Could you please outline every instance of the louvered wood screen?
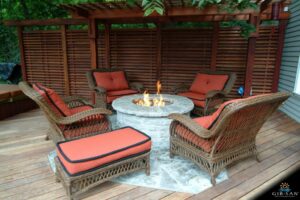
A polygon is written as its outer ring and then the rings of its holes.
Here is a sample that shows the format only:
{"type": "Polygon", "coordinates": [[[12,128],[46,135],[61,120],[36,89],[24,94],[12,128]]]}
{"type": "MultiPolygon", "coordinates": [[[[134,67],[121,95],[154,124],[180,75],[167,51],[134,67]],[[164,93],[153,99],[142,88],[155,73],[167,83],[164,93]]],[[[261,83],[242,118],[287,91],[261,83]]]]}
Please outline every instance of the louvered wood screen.
{"type": "Polygon", "coordinates": [[[124,69],[127,73],[129,81],[133,81],[142,82],[147,90],[153,91],[155,86],[156,74],[156,32],[152,30],[145,30],[112,30],[110,37],[111,67],[116,67],[124,69]]]}
{"type": "MultiPolygon", "coordinates": [[[[163,92],[168,93],[176,84],[181,83],[191,84],[196,74],[199,70],[210,68],[212,46],[213,30],[208,28],[198,28],[196,29],[166,29],[161,31],[161,61],[160,72],[158,72],[157,62],[158,48],[158,41],[157,30],[153,29],[143,29],[111,30],[110,35],[110,59],[111,67],[118,67],[126,70],[129,80],[136,81],[144,83],[146,89],[154,92],[156,79],[159,77],[163,85],[163,92]]],[[[31,82],[40,82],[56,90],[63,95],[65,85],[64,80],[62,40],[62,31],[57,30],[55,31],[37,31],[23,32],[24,52],[25,58],[27,79],[31,82]]],[[[90,97],[91,91],[89,90],[85,74],[91,67],[91,59],[89,38],[87,30],[66,30],[66,50],[68,67],[67,71],[69,80],[70,94],[79,96],[90,97]]],[[[231,98],[238,97],[237,92],[237,88],[244,85],[245,79],[248,41],[240,36],[240,30],[236,28],[220,28],[218,36],[216,63],[216,69],[224,71],[232,71],[237,73],[237,80],[233,90],[230,95],[231,98]]],[[[255,60],[253,72],[253,94],[259,94],[271,91],[275,64],[276,60],[276,51],[278,40],[278,31],[276,27],[261,27],[257,41],[255,52],[255,60]]],[[[97,39],[98,67],[106,67],[105,56],[105,51],[104,32],[99,30],[99,35],[97,39]]]]}
{"type": "Polygon", "coordinates": [[[85,97],[89,98],[91,93],[89,89],[86,77],[86,72],[91,69],[89,41],[88,34],[87,30],[68,30],[66,34],[67,43],[68,67],[70,90],[71,95],[76,95],[85,97]]]}
{"type": "Polygon", "coordinates": [[[171,91],[177,84],[184,83],[190,85],[195,77],[196,72],[205,69],[209,69],[210,65],[211,51],[212,33],[212,29],[192,29],[190,30],[164,30],[162,33],[162,55],[161,80],[164,88],[166,92],[171,91]]]}
{"type": "Polygon", "coordinates": [[[252,86],[253,94],[259,94],[268,93],[272,92],[272,87],[273,77],[275,69],[277,48],[278,46],[278,27],[261,27],[259,31],[259,37],[257,38],[255,52],[255,57],[253,73],[253,82],[252,86]]]}
{"type": "Polygon", "coordinates": [[[27,78],[29,82],[39,82],[43,84],[56,90],[58,93],[63,94],[64,92],[64,85],[63,62],[63,57],[61,39],[61,31],[32,31],[28,32],[23,32],[23,40],[25,52],[24,51],[26,66],[26,70],[27,78]]]}
{"type": "Polygon", "coordinates": [[[234,98],[238,97],[237,88],[244,85],[246,69],[247,51],[247,47],[248,41],[240,36],[240,30],[237,28],[223,28],[219,30],[218,38],[217,59],[216,66],[217,64],[216,70],[222,71],[226,71],[235,72],[237,76],[237,79],[234,86],[232,91],[229,96],[230,98],[234,98]]]}

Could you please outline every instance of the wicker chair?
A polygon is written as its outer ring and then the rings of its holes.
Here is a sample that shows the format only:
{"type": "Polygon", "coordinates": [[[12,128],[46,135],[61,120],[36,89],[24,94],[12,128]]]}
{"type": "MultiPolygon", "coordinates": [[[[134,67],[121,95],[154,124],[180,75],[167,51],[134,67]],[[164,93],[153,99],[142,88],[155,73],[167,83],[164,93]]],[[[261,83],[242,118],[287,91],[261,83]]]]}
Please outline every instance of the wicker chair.
{"type": "Polygon", "coordinates": [[[119,97],[127,95],[135,94],[143,92],[143,84],[136,82],[129,82],[127,77],[126,72],[121,69],[115,68],[109,68],[111,69],[104,68],[99,69],[95,69],[87,72],[87,77],[90,89],[92,89],[96,94],[96,107],[102,107],[106,108],[112,101],[119,97]]]}
{"type": "Polygon", "coordinates": [[[200,71],[196,76],[193,83],[190,87],[183,83],[178,85],[173,89],[175,94],[176,94],[190,98],[194,103],[195,106],[193,112],[194,113],[201,116],[209,114],[216,110],[216,107],[222,103],[226,97],[231,91],[236,79],[236,74],[231,72],[213,71],[200,71]]]}
{"type": "Polygon", "coordinates": [[[216,185],[215,177],[227,166],[235,161],[251,156],[255,156],[258,161],[255,141],[256,135],[271,114],[275,112],[280,105],[290,96],[286,93],[275,93],[273,94],[261,95],[244,99],[233,100],[223,103],[213,115],[202,117],[192,119],[186,116],[178,114],[171,114],[169,117],[173,120],[170,127],[170,158],[176,154],[187,158],[191,160],[201,168],[209,173],[211,177],[211,184],[216,185]]]}
{"type": "MultiPolygon", "coordinates": [[[[106,132],[111,130],[111,126],[109,121],[106,116],[112,113],[110,111],[103,108],[95,108],[82,98],[70,96],[65,98],[61,100],[60,104],[63,104],[70,113],[70,115],[66,115],[65,113],[61,112],[60,108],[55,105],[51,97],[43,95],[33,88],[26,82],[20,82],[19,85],[20,89],[29,97],[36,102],[44,113],[50,124],[50,127],[47,133],[47,138],[50,138],[56,144],[57,142],[94,135],[101,133],[106,132]]],[[[54,95],[58,96],[57,94],[54,95]]]]}

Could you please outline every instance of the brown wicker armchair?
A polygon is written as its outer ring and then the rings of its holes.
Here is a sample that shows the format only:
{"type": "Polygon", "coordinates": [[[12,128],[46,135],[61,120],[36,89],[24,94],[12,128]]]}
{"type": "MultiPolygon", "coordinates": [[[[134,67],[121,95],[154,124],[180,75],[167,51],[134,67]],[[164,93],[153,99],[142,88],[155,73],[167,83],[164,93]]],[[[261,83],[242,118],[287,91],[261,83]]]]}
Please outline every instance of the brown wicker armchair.
{"type": "Polygon", "coordinates": [[[112,112],[103,108],[95,108],[85,100],[81,98],[72,96],[61,99],[54,91],[39,84],[33,84],[32,88],[28,83],[24,82],[20,82],[19,85],[20,88],[23,92],[25,94],[37,103],[44,113],[48,120],[50,124],[49,130],[46,137],[52,139],[54,143],[61,141],[70,140],[75,138],[79,138],[106,132],[111,130],[111,126],[109,121],[106,116],[112,112]]]}
{"type": "Polygon", "coordinates": [[[183,96],[190,98],[194,103],[195,106],[193,112],[198,115],[207,115],[215,111],[216,107],[221,104],[224,100],[227,94],[231,91],[236,79],[236,74],[231,72],[213,71],[200,71],[196,76],[190,88],[188,85],[182,83],[174,88],[174,93],[183,96]]]}
{"type": "Polygon", "coordinates": [[[210,174],[212,184],[216,185],[215,177],[227,166],[235,161],[242,159],[249,156],[255,156],[258,161],[255,141],[256,135],[269,116],[290,96],[286,93],[276,93],[274,94],[261,95],[244,99],[233,100],[223,103],[217,111],[213,115],[202,117],[192,119],[186,116],[178,114],[171,114],[169,117],[173,120],[170,127],[170,158],[175,154],[188,158],[210,174]]]}
{"type": "Polygon", "coordinates": [[[115,68],[109,68],[111,69],[104,68],[99,69],[95,69],[87,72],[87,77],[90,89],[92,89],[96,94],[96,107],[107,107],[107,105],[112,103],[112,101],[119,97],[127,95],[135,94],[143,92],[143,84],[136,82],[129,82],[126,75],[126,72],[121,69],[115,68]]]}

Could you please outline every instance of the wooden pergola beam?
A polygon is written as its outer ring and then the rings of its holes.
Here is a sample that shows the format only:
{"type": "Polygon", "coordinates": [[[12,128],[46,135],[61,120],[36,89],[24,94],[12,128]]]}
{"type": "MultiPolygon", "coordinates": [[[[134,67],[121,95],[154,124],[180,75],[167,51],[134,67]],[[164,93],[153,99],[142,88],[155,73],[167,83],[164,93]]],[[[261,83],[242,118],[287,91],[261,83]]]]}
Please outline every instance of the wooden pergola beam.
{"type": "Polygon", "coordinates": [[[260,11],[261,13],[265,11],[268,7],[271,2],[272,4],[272,0],[266,0],[262,2],[260,6],[260,11]]]}
{"type": "MultiPolygon", "coordinates": [[[[108,20],[109,21],[111,24],[116,23],[156,23],[179,22],[207,22],[222,21],[241,20],[245,20],[245,21],[249,20],[249,14],[242,14],[238,15],[210,15],[188,16],[176,16],[172,17],[166,16],[148,17],[132,18],[117,18],[108,20]]],[[[8,20],[4,21],[4,25],[11,26],[37,26],[58,25],[56,26],[65,25],[75,25],[88,24],[88,19],[82,18],[65,19],[61,19],[56,18],[56,19],[31,20],[8,20]]],[[[279,20],[286,20],[290,17],[288,12],[283,12],[279,14],[279,20]]],[[[265,13],[260,13],[260,20],[266,20],[271,19],[271,14],[265,13]]],[[[99,20],[99,22],[106,22],[106,20],[99,20]]]]}
{"type": "Polygon", "coordinates": [[[4,25],[9,26],[37,26],[54,25],[74,25],[87,24],[89,20],[85,19],[66,19],[54,18],[54,19],[36,20],[8,20],[4,21],[4,25]]]}
{"type": "MultiPolygon", "coordinates": [[[[166,15],[170,17],[189,16],[213,15],[231,15],[248,14],[257,13],[259,12],[253,9],[246,9],[242,11],[236,11],[232,13],[229,13],[225,11],[221,11],[215,6],[211,6],[202,10],[194,7],[171,7],[167,8],[168,11],[166,15]]],[[[89,11],[89,17],[100,19],[107,19],[105,20],[120,18],[145,18],[144,16],[144,12],[142,9],[138,8],[135,8],[131,9],[112,9],[106,10],[102,9],[94,10],[89,11]]],[[[69,9],[70,10],[73,17],[86,17],[84,16],[79,14],[76,11],[69,9]]],[[[157,13],[153,13],[153,14],[147,17],[148,18],[155,17],[159,17],[161,16],[157,13]]]]}

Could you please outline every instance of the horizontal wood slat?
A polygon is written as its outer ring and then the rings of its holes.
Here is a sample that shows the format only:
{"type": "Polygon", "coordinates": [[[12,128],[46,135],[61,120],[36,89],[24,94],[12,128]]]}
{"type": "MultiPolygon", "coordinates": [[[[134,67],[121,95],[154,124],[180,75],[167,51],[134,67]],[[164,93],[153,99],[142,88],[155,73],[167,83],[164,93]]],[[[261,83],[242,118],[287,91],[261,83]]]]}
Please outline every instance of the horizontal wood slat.
{"type": "Polygon", "coordinates": [[[184,83],[190,85],[195,77],[195,75],[199,70],[208,69],[210,68],[211,56],[212,35],[213,29],[192,29],[188,30],[162,30],[162,62],[161,81],[165,92],[171,92],[172,88],[181,83],[184,83]]]}
{"type": "MultiPolygon", "coordinates": [[[[135,81],[142,82],[147,90],[155,91],[155,84],[158,73],[163,85],[163,93],[169,93],[174,86],[180,83],[191,84],[197,72],[204,69],[210,69],[212,50],[213,45],[212,40],[213,29],[207,28],[197,28],[193,29],[161,29],[161,64],[158,68],[157,56],[159,52],[157,46],[159,38],[156,29],[129,29],[125,30],[111,29],[109,37],[110,49],[106,53],[105,46],[105,32],[99,29],[97,40],[97,60],[99,68],[107,67],[107,62],[113,67],[123,68],[127,73],[130,81],[135,81]],[[105,55],[110,52],[110,59],[108,62],[105,55]],[[160,72],[156,71],[160,68],[160,72]]],[[[31,31],[29,32],[23,31],[24,56],[25,60],[27,77],[30,82],[40,82],[56,90],[62,95],[64,92],[64,80],[62,42],[61,31],[31,31]]],[[[237,28],[219,28],[218,33],[217,53],[216,58],[216,70],[223,71],[229,71],[237,73],[237,81],[229,97],[234,98],[238,97],[237,88],[245,85],[247,50],[248,40],[240,36],[240,30],[237,28]]],[[[89,98],[91,93],[86,78],[85,73],[91,69],[91,59],[89,39],[87,30],[66,30],[66,45],[69,81],[71,95],[77,95],[89,98]]],[[[255,59],[253,73],[253,94],[258,94],[271,92],[276,58],[276,49],[278,45],[278,27],[260,27],[255,50],[255,59]]]]}
{"type": "Polygon", "coordinates": [[[259,36],[256,41],[255,58],[254,63],[253,74],[253,78],[252,89],[253,95],[259,94],[268,93],[272,92],[273,76],[275,71],[276,57],[277,50],[278,44],[278,28],[274,27],[261,27],[259,30],[259,36]]]}
{"type": "Polygon", "coordinates": [[[127,72],[128,78],[131,82],[132,81],[142,82],[147,90],[154,91],[156,78],[156,31],[152,30],[130,30],[126,31],[118,30],[112,30],[110,35],[110,39],[111,67],[117,67],[123,69],[127,72]]]}
{"type": "Polygon", "coordinates": [[[239,97],[237,90],[239,86],[244,86],[246,69],[247,53],[247,48],[248,40],[240,36],[240,30],[236,28],[223,28],[219,30],[217,57],[216,68],[217,71],[224,71],[235,72],[237,75],[237,79],[233,88],[228,98],[235,98],[239,97]]]}
{"type": "Polygon", "coordinates": [[[69,71],[70,89],[71,95],[84,96],[82,97],[91,98],[91,93],[88,84],[86,76],[86,72],[91,69],[91,65],[90,52],[89,44],[88,31],[86,30],[68,30],[66,38],[67,38],[67,47],[68,57],[69,71]]]}
{"type": "Polygon", "coordinates": [[[32,83],[38,82],[43,84],[48,87],[52,88],[60,94],[64,94],[64,85],[63,62],[63,57],[61,37],[61,31],[34,31],[28,32],[24,31],[23,34],[23,40],[25,59],[27,80],[32,83]]]}

